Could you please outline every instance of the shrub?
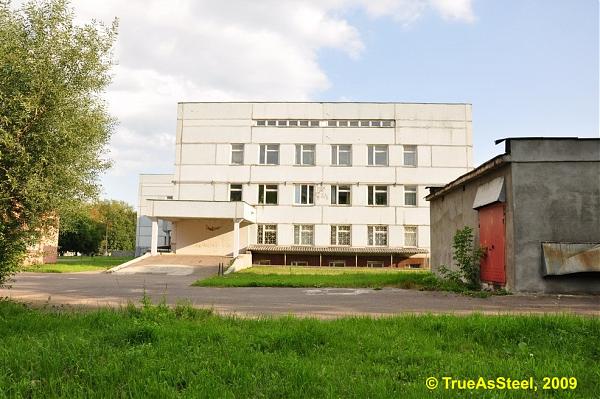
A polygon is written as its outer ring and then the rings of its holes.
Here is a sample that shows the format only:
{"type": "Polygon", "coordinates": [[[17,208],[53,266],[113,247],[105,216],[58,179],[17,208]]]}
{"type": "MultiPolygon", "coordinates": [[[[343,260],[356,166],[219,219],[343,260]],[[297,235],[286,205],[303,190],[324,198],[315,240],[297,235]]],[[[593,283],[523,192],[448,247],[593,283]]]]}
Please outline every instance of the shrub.
{"type": "Polygon", "coordinates": [[[480,286],[480,262],[485,253],[485,249],[474,244],[473,228],[466,226],[462,229],[457,230],[453,238],[453,258],[455,262],[456,270],[450,269],[443,265],[440,267],[440,271],[444,278],[456,283],[465,284],[472,289],[478,289],[480,286]]]}

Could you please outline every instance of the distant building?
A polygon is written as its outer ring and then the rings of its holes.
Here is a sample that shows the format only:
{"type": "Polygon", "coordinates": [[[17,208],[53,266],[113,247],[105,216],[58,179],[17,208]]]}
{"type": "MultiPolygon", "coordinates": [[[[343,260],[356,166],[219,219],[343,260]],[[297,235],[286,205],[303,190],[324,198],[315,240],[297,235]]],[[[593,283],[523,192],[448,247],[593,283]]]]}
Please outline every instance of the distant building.
{"type": "Polygon", "coordinates": [[[254,264],[424,267],[429,253],[429,205],[424,199],[426,185],[443,184],[472,169],[471,105],[464,104],[240,102],[236,103],[179,103],[178,108],[175,173],[171,175],[142,175],[140,181],[137,253],[156,252],[164,245],[178,254],[236,255],[240,252],[251,252],[254,264]]]}
{"type": "Polygon", "coordinates": [[[510,138],[496,141],[505,143],[505,152],[442,187],[432,188],[426,199],[430,202],[431,222],[431,268],[436,273],[441,265],[452,266],[452,240],[456,230],[468,225],[474,229],[477,242],[488,249],[481,266],[481,278],[483,282],[503,287],[516,292],[577,293],[600,293],[600,139],[556,138],[510,138]]]}
{"type": "Polygon", "coordinates": [[[59,232],[57,227],[49,226],[44,232],[37,242],[27,248],[27,254],[24,263],[25,265],[57,263],[58,255],[58,240],[59,232]]]}

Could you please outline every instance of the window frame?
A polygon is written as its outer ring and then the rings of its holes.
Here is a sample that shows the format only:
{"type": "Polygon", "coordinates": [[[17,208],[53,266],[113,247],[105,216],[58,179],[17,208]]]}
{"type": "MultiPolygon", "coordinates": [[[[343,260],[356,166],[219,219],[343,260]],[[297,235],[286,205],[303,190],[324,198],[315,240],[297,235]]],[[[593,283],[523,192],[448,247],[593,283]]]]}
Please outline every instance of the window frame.
{"type": "Polygon", "coordinates": [[[335,246],[352,246],[352,229],[351,225],[330,225],[330,245],[335,246]],[[347,244],[343,243],[340,243],[340,234],[347,235],[347,244]],[[341,232],[340,228],[345,228],[341,232]]]}
{"type": "Polygon", "coordinates": [[[389,185],[367,185],[367,206],[376,206],[380,207],[385,206],[389,206],[389,185]],[[383,190],[381,190],[381,187],[385,187],[385,204],[377,204],[377,194],[383,193],[383,190]]]}
{"type": "Polygon", "coordinates": [[[230,183],[229,186],[229,202],[242,202],[243,200],[243,184],[241,183],[230,183]],[[240,198],[239,200],[233,200],[232,198],[232,194],[239,192],[240,198]],[[239,189],[236,188],[234,191],[233,186],[239,186],[239,189]]]}
{"type": "Polygon", "coordinates": [[[368,154],[367,161],[367,165],[369,166],[384,167],[389,166],[389,145],[385,144],[369,144],[367,147],[368,154]],[[377,155],[382,153],[386,154],[385,155],[385,163],[381,164],[377,163],[377,155]],[[381,147],[385,147],[385,151],[382,150],[381,147]],[[380,147],[379,149],[376,147],[380,147]]]}
{"type": "Polygon", "coordinates": [[[331,196],[330,201],[330,205],[341,206],[352,206],[352,186],[348,184],[340,184],[336,185],[330,185],[330,194],[331,196]],[[339,197],[340,192],[348,192],[348,203],[339,203],[340,195],[339,197]],[[339,189],[344,186],[343,190],[339,189]]]}
{"type": "Polygon", "coordinates": [[[352,144],[331,144],[331,166],[348,167],[352,166],[353,161],[352,150],[352,144]],[[340,163],[340,153],[348,153],[348,163],[340,163]],[[343,150],[339,147],[349,147],[343,150]]]}
{"type": "Polygon", "coordinates": [[[295,166],[315,166],[316,162],[316,144],[295,144],[295,166]],[[305,163],[305,158],[304,160],[305,155],[311,153],[312,153],[312,163],[305,163]]]}
{"type": "Polygon", "coordinates": [[[409,247],[418,247],[418,226],[416,225],[406,225],[403,227],[404,233],[404,246],[409,247]],[[414,234],[414,245],[408,244],[407,241],[407,233],[408,233],[407,229],[411,230],[410,234],[414,234]]]}
{"type": "Polygon", "coordinates": [[[403,166],[408,167],[417,167],[418,165],[418,150],[417,145],[404,145],[403,148],[403,166]],[[412,154],[414,158],[414,163],[410,164],[406,163],[406,157],[408,154],[412,154]]]}
{"type": "Polygon", "coordinates": [[[279,186],[278,184],[274,184],[260,183],[262,184],[258,184],[258,195],[257,204],[262,205],[278,205],[278,190],[279,186]],[[267,202],[267,200],[268,196],[266,195],[270,192],[275,192],[276,200],[274,203],[270,202],[267,202]],[[263,188],[262,193],[262,202],[261,199],[261,187],[263,188]],[[275,187],[275,189],[271,188],[267,187],[269,186],[273,186],[275,187]]]}
{"type": "Polygon", "coordinates": [[[389,243],[389,225],[368,225],[367,228],[368,237],[367,238],[367,245],[374,247],[387,247],[389,243]],[[384,238],[385,236],[385,244],[378,244],[378,236],[382,236],[382,233],[385,233],[384,238]],[[379,230],[380,229],[385,229],[385,231],[379,230]]]}
{"type": "Polygon", "coordinates": [[[367,260],[366,265],[367,263],[367,267],[385,267],[385,263],[384,261],[376,260],[367,260]]]}
{"type": "Polygon", "coordinates": [[[277,245],[278,239],[277,224],[257,224],[257,244],[266,245],[277,245]],[[267,242],[267,235],[270,233],[274,233],[274,242],[267,242]]]}
{"type": "Polygon", "coordinates": [[[280,144],[259,144],[259,165],[280,165],[280,144]],[[269,153],[273,153],[275,151],[277,155],[277,159],[276,163],[268,163],[268,157],[269,153]],[[269,147],[276,147],[276,150],[272,149],[269,149],[269,147]]]}
{"type": "Polygon", "coordinates": [[[243,143],[232,143],[231,146],[231,151],[230,164],[233,165],[243,165],[244,163],[244,156],[245,144],[243,143]],[[241,161],[239,162],[235,162],[234,159],[234,154],[236,153],[240,153],[241,155],[241,161]],[[241,149],[234,149],[234,146],[241,146],[241,149]]]}
{"type": "Polygon", "coordinates": [[[416,185],[404,185],[403,189],[404,193],[404,206],[411,207],[417,207],[418,205],[418,186],[416,185]],[[414,195],[414,204],[409,204],[407,200],[407,195],[414,195]]]}
{"type": "Polygon", "coordinates": [[[314,206],[315,204],[314,198],[315,184],[301,183],[295,184],[294,193],[294,205],[305,206],[314,206]],[[307,203],[301,203],[302,197],[302,189],[306,185],[306,193],[307,203]],[[298,197],[298,189],[300,189],[300,194],[298,197]],[[297,200],[300,199],[300,202],[297,200]]]}
{"type": "Polygon", "coordinates": [[[314,246],[314,225],[310,224],[294,224],[294,245],[307,246],[314,246]],[[303,239],[304,238],[303,233],[308,234],[310,233],[310,243],[305,243],[303,239]]]}

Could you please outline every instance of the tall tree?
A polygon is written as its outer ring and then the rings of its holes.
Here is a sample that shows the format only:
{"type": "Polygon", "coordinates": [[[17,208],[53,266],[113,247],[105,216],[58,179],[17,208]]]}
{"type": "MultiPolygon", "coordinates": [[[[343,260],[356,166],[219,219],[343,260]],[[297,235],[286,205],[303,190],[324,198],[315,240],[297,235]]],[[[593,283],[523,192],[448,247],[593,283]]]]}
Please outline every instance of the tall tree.
{"type": "Polygon", "coordinates": [[[93,205],[91,215],[93,219],[97,221],[103,226],[105,237],[104,236],[103,248],[108,251],[115,250],[135,250],[136,222],[136,212],[130,205],[122,201],[108,200],[104,200],[93,205]]]}
{"type": "Polygon", "coordinates": [[[115,123],[108,114],[101,95],[110,80],[111,50],[116,34],[116,21],[109,27],[95,22],[84,25],[75,25],[73,12],[67,0],[47,0],[31,1],[17,7],[8,0],[0,0],[0,286],[19,267],[28,245],[38,239],[46,224],[54,218],[48,217],[75,202],[94,197],[98,188],[97,177],[108,165],[103,153],[115,123]]]}

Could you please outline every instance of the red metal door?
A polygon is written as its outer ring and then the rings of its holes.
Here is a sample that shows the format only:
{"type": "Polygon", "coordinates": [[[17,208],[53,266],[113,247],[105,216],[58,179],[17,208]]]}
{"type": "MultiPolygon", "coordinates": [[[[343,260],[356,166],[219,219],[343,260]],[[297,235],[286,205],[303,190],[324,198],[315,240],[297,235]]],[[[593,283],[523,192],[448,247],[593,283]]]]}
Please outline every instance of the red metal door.
{"type": "Polygon", "coordinates": [[[504,285],[506,281],[505,268],[505,234],[504,211],[504,203],[495,203],[483,207],[478,210],[479,218],[479,229],[480,245],[488,249],[481,263],[480,276],[482,281],[504,285]]]}

